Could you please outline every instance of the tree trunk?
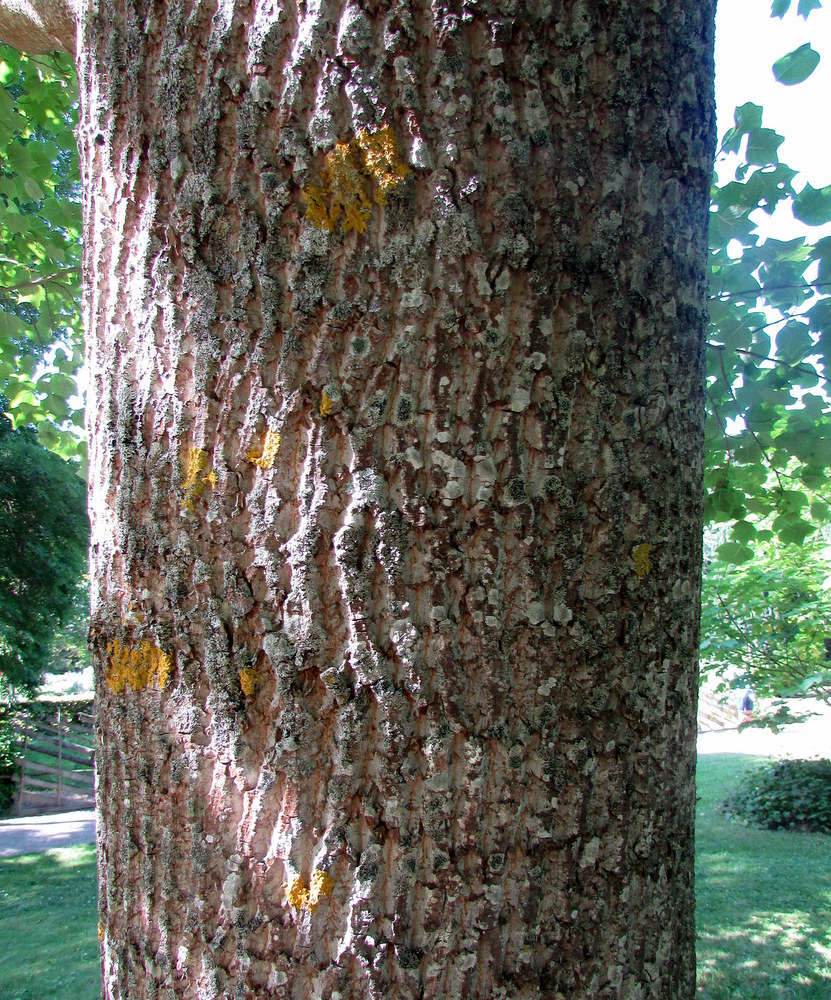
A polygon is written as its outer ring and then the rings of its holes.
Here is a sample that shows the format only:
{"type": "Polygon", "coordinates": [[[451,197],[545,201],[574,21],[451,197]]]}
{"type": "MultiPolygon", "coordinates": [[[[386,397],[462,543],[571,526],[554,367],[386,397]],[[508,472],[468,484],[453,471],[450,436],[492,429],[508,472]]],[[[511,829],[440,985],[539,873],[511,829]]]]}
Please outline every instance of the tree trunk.
{"type": "Polygon", "coordinates": [[[102,952],[106,998],[688,998],[694,996],[693,791],[701,521],[706,238],[713,143],[713,3],[466,0],[380,4],[103,0],[85,3],[81,39],[93,572],[92,639],[97,657],[102,952]]]}

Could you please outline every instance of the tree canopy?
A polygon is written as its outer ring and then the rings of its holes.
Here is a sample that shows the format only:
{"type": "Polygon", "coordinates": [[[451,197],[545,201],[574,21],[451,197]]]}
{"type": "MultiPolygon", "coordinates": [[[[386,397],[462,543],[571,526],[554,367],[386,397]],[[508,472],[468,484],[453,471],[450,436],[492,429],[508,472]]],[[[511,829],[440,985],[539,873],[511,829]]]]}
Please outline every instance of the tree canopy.
{"type": "Polygon", "coordinates": [[[0,390],[8,400],[7,412],[15,427],[35,426],[41,443],[66,456],[85,456],[85,444],[79,432],[83,425],[83,410],[77,382],[83,359],[80,304],[81,217],[79,164],[73,131],[77,122],[77,87],[72,59],[60,54],[30,57],[5,46],[0,47],[0,390]]]}
{"type": "Polygon", "coordinates": [[[82,589],[89,535],[84,484],[69,463],[40,445],[32,428],[12,429],[7,421],[0,421],[0,685],[33,690],[51,664],[51,657],[60,628],[77,610],[78,591],[82,589]]]}

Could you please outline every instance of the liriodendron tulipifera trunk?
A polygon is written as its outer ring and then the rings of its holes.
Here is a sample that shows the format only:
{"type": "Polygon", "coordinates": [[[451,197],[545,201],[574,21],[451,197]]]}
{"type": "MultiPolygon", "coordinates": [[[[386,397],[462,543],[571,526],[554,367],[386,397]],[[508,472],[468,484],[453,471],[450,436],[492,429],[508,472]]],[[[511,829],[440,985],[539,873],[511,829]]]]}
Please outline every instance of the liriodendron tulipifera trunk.
{"type": "Polygon", "coordinates": [[[101,944],[106,998],[690,998],[694,995],[693,786],[702,487],[702,364],[708,201],[713,145],[713,3],[433,2],[383,4],[100,0],[84,4],[80,35],[93,583],[92,636],[97,660],[101,944]]]}

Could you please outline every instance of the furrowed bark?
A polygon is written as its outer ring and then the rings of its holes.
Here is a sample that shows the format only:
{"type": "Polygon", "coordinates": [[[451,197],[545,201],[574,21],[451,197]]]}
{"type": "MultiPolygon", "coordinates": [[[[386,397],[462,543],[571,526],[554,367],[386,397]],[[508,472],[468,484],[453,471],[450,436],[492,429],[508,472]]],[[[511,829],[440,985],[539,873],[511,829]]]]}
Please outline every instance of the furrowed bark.
{"type": "Polygon", "coordinates": [[[105,997],[537,998],[690,998],[694,995],[693,788],[701,525],[706,239],[713,141],[713,4],[509,2],[290,3],[102,2],[85,5],[81,52],[93,585],[92,632],[97,657],[102,955],[105,997]]]}

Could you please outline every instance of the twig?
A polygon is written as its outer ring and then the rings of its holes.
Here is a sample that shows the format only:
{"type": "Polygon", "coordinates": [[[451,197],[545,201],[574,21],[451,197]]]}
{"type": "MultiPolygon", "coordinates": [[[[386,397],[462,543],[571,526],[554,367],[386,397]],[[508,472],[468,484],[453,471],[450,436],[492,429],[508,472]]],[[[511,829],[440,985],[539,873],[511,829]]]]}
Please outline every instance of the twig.
{"type": "MultiPolygon", "coordinates": [[[[757,359],[761,361],[768,361],[777,365],[783,367],[818,377],[821,382],[825,382],[826,378],[818,374],[816,370],[803,363],[789,363],[772,356],[767,356],[746,349],[734,348],[727,348],[727,346],[714,343],[709,341],[705,343],[707,347],[720,352],[727,350],[732,350],[736,353],[757,359]]],[[[760,327],[749,332],[753,333],[757,332],[764,327],[760,327]]],[[[776,320],[777,324],[785,320],[776,320]]]]}
{"type": "Polygon", "coordinates": [[[58,279],[69,274],[77,274],[78,268],[74,266],[60,269],[50,274],[41,277],[33,278],[12,285],[0,286],[0,291],[11,292],[16,292],[45,285],[51,282],[54,282],[63,286],[58,279]]]}
{"type": "Polygon", "coordinates": [[[765,296],[768,292],[781,290],[794,289],[805,289],[809,290],[824,287],[831,287],[831,281],[825,281],[821,282],[807,282],[766,286],[759,286],[756,288],[730,292],[724,291],[712,294],[707,297],[708,301],[717,299],[719,300],[745,296],[753,294],[759,297],[765,296]]]}

